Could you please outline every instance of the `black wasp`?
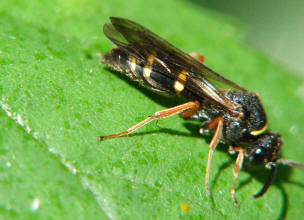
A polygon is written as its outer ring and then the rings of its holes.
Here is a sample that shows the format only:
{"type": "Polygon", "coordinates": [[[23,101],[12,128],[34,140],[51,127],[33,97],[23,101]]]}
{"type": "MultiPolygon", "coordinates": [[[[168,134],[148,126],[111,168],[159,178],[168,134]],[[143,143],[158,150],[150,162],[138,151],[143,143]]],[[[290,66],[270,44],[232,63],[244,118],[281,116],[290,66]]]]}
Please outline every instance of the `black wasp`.
{"type": "Polygon", "coordinates": [[[229,144],[229,152],[238,154],[233,172],[234,178],[231,192],[233,201],[237,204],[235,193],[236,180],[243,163],[244,157],[248,158],[250,162],[264,164],[266,168],[271,170],[270,176],[263,187],[253,198],[261,197],[267,190],[273,181],[276,171],[276,164],[283,164],[304,169],[304,165],[277,157],[283,142],[281,136],[273,131],[267,131],[267,122],[266,115],[258,95],[254,92],[250,92],[220,75],[203,64],[203,56],[195,52],[189,55],[142,26],[127,19],[111,17],[111,23],[105,23],[103,29],[106,36],[117,46],[102,57],[101,62],[137,81],[141,84],[159,92],[175,94],[185,97],[188,102],[171,108],[156,112],[151,116],[125,131],[120,133],[104,136],[100,136],[100,140],[117,137],[129,134],[153,120],[157,120],[179,114],[182,118],[202,121],[199,132],[203,134],[213,131],[214,135],[209,145],[209,154],[206,168],[205,185],[206,190],[209,196],[208,184],[212,155],[219,141],[229,144]]]}

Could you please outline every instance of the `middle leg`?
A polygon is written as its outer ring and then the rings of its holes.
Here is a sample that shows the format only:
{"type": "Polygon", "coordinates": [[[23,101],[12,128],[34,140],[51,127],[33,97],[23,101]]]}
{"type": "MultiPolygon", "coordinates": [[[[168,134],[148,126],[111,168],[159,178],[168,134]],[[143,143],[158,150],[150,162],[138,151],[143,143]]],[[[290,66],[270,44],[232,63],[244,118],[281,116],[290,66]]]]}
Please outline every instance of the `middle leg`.
{"type": "Polygon", "coordinates": [[[223,125],[223,119],[222,117],[218,117],[209,122],[210,126],[210,127],[217,126],[216,129],[215,133],[209,145],[209,151],[207,164],[206,169],[205,183],[205,187],[208,196],[210,195],[209,184],[209,178],[211,163],[213,153],[220,139],[222,133],[223,125]]]}

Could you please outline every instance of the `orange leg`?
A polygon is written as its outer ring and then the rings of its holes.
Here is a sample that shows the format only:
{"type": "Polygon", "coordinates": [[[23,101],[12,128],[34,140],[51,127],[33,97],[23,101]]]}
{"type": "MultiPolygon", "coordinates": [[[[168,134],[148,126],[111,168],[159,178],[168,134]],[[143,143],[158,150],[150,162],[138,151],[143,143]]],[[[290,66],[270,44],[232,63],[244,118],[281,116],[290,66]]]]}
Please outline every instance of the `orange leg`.
{"type": "Polygon", "coordinates": [[[154,113],[154,115],[149,117],[137,124],[125,131],[118,133],[105,136],[100,136],[99,139],[101,141],[106,139],[119,137],[125,135],[127,135],[133,132],[139,128],[154,120],[156,120],[172,116],[183,112],[188,110],[190,111],[193,109],[198,109],[200,104],[196,101],[192,101],[185,103],[171,108],[160,111],[154,113]]]}
{"type": "Polygon", "coordinates": [[[214,151],[216,147],[218,142],[219,142],[222,132],[223,124],[223,118],[221,117],[219,117],[214,119],[209,123],[216,123],[217,125],[217,127],[214,135],[209,145],[209,151],[207,164],[206,171],[205,182],[205,186],[207,193],[208,197],[210,195],[209,184],[209,178],[211,163],[212,156],[214,151]]]}
{"type": "Polygon", "coordinates": [[[236,160],[235,167],[233,171],[234,176],[233,183],[231,191],[232,198],[234,202],[235,205],[238,206],[238,202],[236,198],[235,188],[236,186],[238,174],[242,166],[244,158],[244,149],[240,147],[235,147],[234,150],[239,152],[236,160]]]}
{"type": "Polygon", "coordinates": [[[200,54],[202,53],[197,52],[194,52],[190,53],[190,57],[191,56],[195,58],[199,58],[197,59],[202,63],[204,63],[205,59],[204,55],[200,54]]]}
{"type": "Polygon", "coordinates": [[[192,116],[198,111],[200,106],[199,102],[196,102],[196,105],[193,106],[193,108],[188,108],[190,109],[185,110],[182,112],[181,112],[179,116],[182,118],[186,119],[192,116]]]}

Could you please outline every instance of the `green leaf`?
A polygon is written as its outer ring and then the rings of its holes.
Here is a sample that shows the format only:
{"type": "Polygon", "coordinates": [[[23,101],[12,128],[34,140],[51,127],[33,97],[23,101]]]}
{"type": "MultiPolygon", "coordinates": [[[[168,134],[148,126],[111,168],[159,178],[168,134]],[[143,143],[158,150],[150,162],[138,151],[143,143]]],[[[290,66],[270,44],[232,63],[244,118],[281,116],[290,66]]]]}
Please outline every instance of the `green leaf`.
{"type": "Polygon", "coordinates": [[[242,34],[231,20],[183,1],[125,1],[121,0],[105,1],[90,0],[84,1],[23,1],[13,0],[0,3],[0,81],[1,107],[7,114],[0,114],[1,126],[0,158],[1,162],[0,201],[0,214],[2,218],[87,218],[119,218],[140,219],[155,218],[252,219],[276,219],[280,218],[301,219],[304,202],[303,183],[304,174],[300,171],[280,166],[276,182],[263,198],[255,200],[251,196],[261,188],[268,174],[264,169],[247,168],[240,173],[237,192],[240,208],[234,207],[230,193],[234,157],[227,154],[227,145],[220,146],[214,155],[210,179],[212,198],[207,198],[203,183],[208,151],[208,138],[200,137],[196,131],[196,123],[186,122],[176,116],[145,126],[132,136],[98,142],[97,136],[122,131],[157,111],[173,105],[176,101],[153,94],[99,64],[98,52],[102,54],[114,47],[102,33],[102,26],[110,16],[127,17],[147,27],[186,51],[197,51],[205,53],[207,65],[248,89],[259,93],[268,114],[270,128],[281,133],[286,141],[281,154],[286,158],[301,161],[304,156],[304,141],[301,135],[304,131],[303,95],[298,92],[301,82],[286,70],[241,43],[242,34]],[[188,206],[190,211],[185,211],[184,206],[188,206]]]}
{"type": "Polygon", "coordinates": [[[1,219],[18,219],[22,218],[35,219],[40,218],[49,219],[66,217],[69,219],[77,219],[80,215],[89,219],[106,217],[106,213],[102,209],[87,189],[83,187],[81,180],[67,169],[68,162],[64,161],[64,167],[60,158],[50,152],[51,149],[47,149],[45,144],[41,141],[37,140],[27,133],[16,123],[7,117],[5,113],[0,111],[0,147],[0,167],[1,171],[0,176],[1,181],[0,206],[0,213],[1,219]]]}

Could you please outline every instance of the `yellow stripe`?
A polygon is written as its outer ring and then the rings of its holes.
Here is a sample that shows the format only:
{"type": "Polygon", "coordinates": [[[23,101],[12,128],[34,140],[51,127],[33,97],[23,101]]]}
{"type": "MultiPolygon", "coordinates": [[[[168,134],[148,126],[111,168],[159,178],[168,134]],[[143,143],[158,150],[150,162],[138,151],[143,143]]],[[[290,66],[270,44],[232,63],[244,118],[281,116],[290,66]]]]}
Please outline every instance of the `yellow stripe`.
{"type": "Polygon", "coordinates": [[[152,65],[154,60],[154,55],[149,55],[147,59],[148,63],[152,65]]]}
{"type": "Polygon", "coordinates": [[[143,71],[143,75],[146,80],[149,81],[151,72],[152,71],[152,67],[150,66],[145,66],[143,71]]]}
{"type": "Polygon", "coordinates": [[[178,76],[178,80],[179,79],[183,81],[186,82],[187,77],[187,73],[184,69],[178,76]]]}
{"type": "Polygon", "coordinates": [[[258,130],[252,131],[249,133],[252,135],[257,136],[264,132],[267,128],[267,124],[265,124],[264,127],[258,130]]]}
{"type": "Polygon", "coordinates": [[[178,76],[175,82],[174,83],[174,88],[177,94],[178,94],[184,90],[184,83],[186,82],[187,78],[187,73],[184,69],[178,76]]]}
{"type": "Polygon", "coordinates": [[[136,62],[136,58],[135,57],[131,57],[129,58],[130,62],[130,68],[132,72],[135,72],[136,68],[136,64],[137,66],[136,62]]]}
{"type": "Polygon", "coordinates": [[[175,91],[176,89],[176,93],[178,93],[178,94],[183,91],[184,87],[184,84],[180,83],[182,82],[176,81],[175,80],[174,87],[175,91]]]}

